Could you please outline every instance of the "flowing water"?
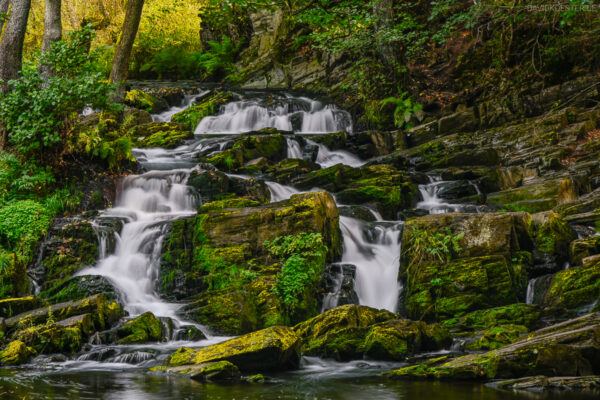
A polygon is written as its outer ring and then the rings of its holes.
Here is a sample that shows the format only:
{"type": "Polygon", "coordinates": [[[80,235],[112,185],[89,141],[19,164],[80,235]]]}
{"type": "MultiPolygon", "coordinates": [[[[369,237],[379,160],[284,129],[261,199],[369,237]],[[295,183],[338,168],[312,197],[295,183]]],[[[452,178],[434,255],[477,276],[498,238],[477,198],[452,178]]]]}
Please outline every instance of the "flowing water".
{"type": "MultiPolygon", "coordinates": [[[[86,352],[71,360],[49,357],[38,358],[33,366],[0,369],[0,399],[157,399],[164,400],[187,399],[401,399],[495,400],[504,399],[586,399],[582,394],[530,394],[502,392],[474,383],[391,382],[381,378],[380,373],[402,365],[368,361],[341,363],[305,357],[299,371],[269,374],[270,380],[263,384],[218,385],[201,383],[178,377],[149,374],[147,368],[163,364],[168,355],[182,346],[197,348],[216,343],[227,338],[210,336],[207,340],[196,342],[171,341],[164,343],[128,346],[91,345],[86,352]]],[[[207,136],[197,138],[174,150],[156,149],[135,150],[135,156],[149,172],[123,179],[114,208],[105,210],[95,222],[100,245],[100,261],[80,274],[102,275],[109,279],[119,291],[126,309],[133,317],[149,310],[161,317],[170,317],[178,325],[187,324],[178,317],[179,304],[164,302],[157,292],[160,252],[169,222],[195,214],[198,201],[186,183],[200,153],[223,150],[229,138],[207,136]],[[124,222],[121,232],[113,238],[102,230],[103,221],[115,218],[124,222]]],[[[398,278],[402,225],[401,221],[383,221],[376,212],[377,221],[370,223],[342,216],[340,222],[344,248],[341,262],[356,265],[355,290],[361,304],[395,311],[402,288],[398,278]]],[[[206,118],[198,125],[197,133],[239,133],[271,126],[301,132],[332,132],[342,129],[351,130],[351,120],[346,112],[314,100],[286,95],[272,95],[267,101],[260,98],[240,99],[223,107],[218,116],[206,118]]],[[[340,163],[356,167],[365,163],[348,152],[330,151],[326,146],[307,141],[310,146],[318,146],[316,162],[325,167],[340,163]]],[[[422,188],[423,204],[429,211],[450,210],[436,195],[434,183],[422,188]]],[[[300,191],[290,186],[267,181],[274,202],[284,200],[300,191]]],[[[169,121],[174,114],[193,102],[195,96],[188,96],[184,105],[153,117],[158,121],[169,121]]],[[[288,139],[288,157],[304,158],[304,151],[297,140],[288,139]]]]}
{"type": "MultiPolygon", "coordinates": [[[[448,187],[455,184],[453,181],[443,181],[440,177],[433,175],[427,175],[431,183],[419,185],[418,188],[422,199],[416,206],[417,209],[425,210],[430,214],[440,214],[456,212],[464,212],[475,213],[479,212],[483,207],[471,204],[451,204],[448,200],[444,199],[443,194],[448,187]]],[[[481,192],[477,184],[471,182],[470,184],[477,194],[481,196],[481,192]]]]}
{"type": "Polygon", "coordinates": [[[154,122],[171,122],[172,117],[176,114],[190,107],[197,100],[201,98],[210,93],[210,90],[204,90],[197,94],[185,95],[184,100],[183,99],[181,106],[172,107],[168,110],[162,113],[153,115],[152,118],[154,122]]]}
{"type": "Polygon", "coordinates": [[[268,128],[274,128],[284,131],[293,131],[297,133],[329,133],[344,130],[348,132],[352,131],[352,121],[350,116],[347,112],[332,105],[304,97],[296,97],[289,94],[268,94],[260,93],[246,93],[246,96],[237,95],[238,100],[222,105],[217,115],[204,118],[199,124],[195,131],[196,134],[238,134],[268,128]]]}

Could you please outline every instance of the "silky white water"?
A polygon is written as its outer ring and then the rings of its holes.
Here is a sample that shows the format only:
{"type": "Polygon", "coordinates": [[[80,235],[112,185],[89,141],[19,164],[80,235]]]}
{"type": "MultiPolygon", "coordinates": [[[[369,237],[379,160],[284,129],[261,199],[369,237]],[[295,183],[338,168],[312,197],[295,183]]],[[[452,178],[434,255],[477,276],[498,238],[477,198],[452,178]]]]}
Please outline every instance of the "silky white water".
{"type": "Polygon", "coordinates": [[[195,134],[238,134],[268,128],[274,128],[284,131],[293,131],[297,133],[330,133],[343,130],[352,132],[352,122],[349,114],[333,105],[325,105],[321,102],[303,97],[295,97],[287,94],[281,95],[271,94],[268,99],[260,98],[245,98],[235,101],[223,105],[217,115],[203,118],[195,130],[195,134]]]}
{"type": "Polygon", "coordinates": [[[104,212],[100,218],[121,218],[125,221],[121,233],[117,235],[117,241],[114,253],[102,258],[96,266],[81,271],[79,275],[91,274],[105,276],[117,288],[121,296],[126,310],[133,316],[149,311],[160,317],[169,317],[178,321],[176,312],[180,305],[163,302],[156,291],[160,265],[160,257],[163,239],[167,232],[166,222],[196,214],[196,201],[186,184],[190,170],[174,170],[172,171],[154,171],[138,176],[127,176],[121,183],[115,207],[104,212]]]}
{"type": "Polygon", "coordinates": [[[287,143],[287,158],[292,159],[303,159],[303,153],[300,145],[297,140],[291,139],[292,138],[288,138],[286,139],[287,143]]]}
{"type": "Polygon", "coordinates": [[[211,92],[208,90],[204,90],[197,94],[191,95],[185,95],[184,99],[181,106],[172,107],[168,110],[162,113],[153,115],[152,118],[154,122],[171,122],[173,116],[178,113],[190,107],[197,99],[201,98],[211,92]]]}
{"type": "Polygon", "coordinates": [[[398,300],[402,287],[398,277],[400,262],[402,223],[374,223],[368,224],[362,221],[340,215],[340,226],[343,238],[343,251],[342,262],[356,265],[355,290],[359,298],[360,304],[379,309],[384,309],[395,312],[397,308],[398,300]]]}

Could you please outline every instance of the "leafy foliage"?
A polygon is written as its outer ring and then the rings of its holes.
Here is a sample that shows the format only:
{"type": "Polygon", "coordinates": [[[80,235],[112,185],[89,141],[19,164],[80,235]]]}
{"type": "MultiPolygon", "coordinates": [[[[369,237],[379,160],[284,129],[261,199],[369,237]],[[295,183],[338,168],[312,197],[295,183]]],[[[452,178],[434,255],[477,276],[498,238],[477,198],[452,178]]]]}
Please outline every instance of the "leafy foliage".
{"type": "Polygon", "coordinates": [[[395,105],[394,116],[394,123],[399,128],[408,128],[412,126],[411,121],[415,118],[420,122],[423,118],[422,106],[409,97],[407,92],[402,92],[399,97],[390,97],[381,101],[381,106],[383,107],[389,104],[395,105]]]}
{"type": "Polygon", "coordinates": [[[0,205],[10,201],[26,199],[36,195],[40,196],[47,192],[55,181],[54,177],[50,171],[46,168],[37,167],[33,163],[24,161],[15,155],[7,152],[0,152],[0,205]]]}
{"type": "Polygon", "coordinates": [[[264,241],[265,248],[282,262],[281,272],[277,275],[276,292],[289,313],[292,314],[301,302],[304,292],[320,279],[327,252],[327,247],[323,241],[322,235],[314,233],[310,234],[303,233],[295,236],[278,237],[272,241],[264,241]]]}
{"type": "Polygon", "coordinates": [[[198,62],[203,74],[204,79],[211,77],[218,79],[237,71],[234,62],[237,54],[242,43],[234,44],[229,37],[224,36],[220,42],[212,41],[207,42],[210,48],[198,57],[198,62]]]}
{"type": "Polygon", "coordinates": [[[109,96],[112,86],[104,83],[96,68],[94,53],[88,54],[86,47],[92,37],[91,29],[88,25],[80,31],[70,34],[67,39],[54,43],[50,51],[43,54],[40,63],[50,66],[55,75],[47,80],[36,70],[30,67],[24,69],[20,78],[9,83],[13,90],[0,98],[0,116],[5,123],[9,133],[9,141],[16,146],[18,152],[26,156],[34,156],[48,164],[58,161],[58,155],[63,148],[74,117],[87,105],[104,110],[115,106],[109,102],[109,96]]]}
{"type": "Polygon", "coordinates": [[[442,232],[429,232],[425,230],[413,227],[411,233],[409,244],[403,251],[405,255],[410,259],[412,264],[418,264],[425,261],[429,261],[448,262],[452,260],[453,256],[461,251],[460,241],[464,236],[464,234],[453,235],[449,230],[442,232]]]}

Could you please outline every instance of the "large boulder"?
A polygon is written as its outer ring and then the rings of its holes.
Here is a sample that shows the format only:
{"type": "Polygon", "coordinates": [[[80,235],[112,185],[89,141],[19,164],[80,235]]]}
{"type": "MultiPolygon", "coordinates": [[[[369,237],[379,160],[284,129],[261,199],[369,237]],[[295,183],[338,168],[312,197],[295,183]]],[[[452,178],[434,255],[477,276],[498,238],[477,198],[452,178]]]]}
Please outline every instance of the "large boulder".
{"type": "Polygon", "coordinates": [[[154,372],[163,372],[171,375],[182,376],[195,380],[205,382],[212,382],[235,381],[239,380],[241,377],[240,371],[237,366],[228,361],[219,361],[215,362],[210,362],[193,365],[187,365],[175,367],[155,367],[150,370],[154,372]]]}
{"type": "Polygon", "coordinates": [[[0,318],[9,318],[15,315],[38,308],[45,305],[43,301],[37,297],[31,296],[26,297],[16,298],[12,298],[4,299],[0,300],[0,318]]]}
{"type": "Polygon", "coordinates": [[[530,215],[524,213],[454,214],[432,215],[407,221],[402,241],[401,277],[406,281],[404,293],[404,306],[409,316],[415,319],[444,319],[471,311],[514,303],[525,294],[533,244],[530,215]]]}
{"type": "Polygon", "coordinates": [[[126,93],[125,103],[130,106],[139,109],[144,110],[153,114],[161,113],[169,108],[168,102],[161,98],[156,97],[152,95],[141,90],[135,89],[137,90],[132,90],[126,93]]]}
{"type": "Polygon", "coordinates": [[[185,140],[193,138],[193,134],[184,124],[157,122],[153,122],[147,124],[135,126],[129,130],[128,134],[134,139],[134,146],[140,148],[176,148],[185,142],[185,140]]]}
{"type": "Polygon", "coordinates": [[[150,342],[159,342],[164,339],[162,322],[158,319],[151,312],[147,312],[127,322],[117,330],[117,333],[120,338],[118,341],[119,344],[138,344],[150,342]]]}
{"type": "Polygon", "coordinates": [[[220,361],[228,361],[235,365],[243,372],[266,371],[279,371],[298,368],[300,360],[300,337],[291,329],[280,325],[244,335],[225,342],[200,349],[194,349],[183,347],[170,356],[167,362],[167,367],[191,366],[220,361]]]}
{"type": "Polygon", "coordinates": [[[383,310],[378,310],[363,306],[351,305],[345,305],[327,311],[320,315],[295,326],[294,330],[301,336],[303,353],[309,355],[332,358],[344,361],[366,357],[383,360],[404,360],[406,357],[425,350],[438,350],[450,345],[451,339],[449,332],[440,325],[428,325],[422,322],[399,320],[393,313],[383,310]]]}
{"type": "Polygon", "coordinates": [[[246,198],[264,203],[270,202],[270,192],[264,181],[252,178],[246,179],[231,176],[219,171],[193,171],[190,175],[187,184],[195,189],[198,194],[204,202],[212,202],[217,200],[235,197],[241,197],[246,198]]]}
{"type": "Polygon", "coordinates": [[[572,268],[558,272],[553,276],[548,289],[546,293],[542,304],[548,307],[567,309],[572,309],[593,304],[597,304],[600,300],[600,259],[596,256],[589,259],[584,259],[584,266],[572,268]],[[589,264],[585,261],[589,260],[589,264]]]}
{"type": "Polygon", "coordinates": [[[241,135],[235,141],[231,148],[205,159],[205,161],[222,170],[229,171],[245,171],[254,172],[260,170],[260,167],[254,167],[251,165],[245,168],[242,167],[250,161],[264,157],[268,163],[276,163],[286,158],[287,154],[287,142],[283,134],[278,133],[266,135],[241,135]]]}
{"type": "Polygon", "coordinates": [[[0,353],[0,364],[5,365],[17,365],[25,363],[34,355],[36,354],[35,350],[28,346],[24,343],[20,341],[16,340],[9,343],[0,353]]]}
{"type": "Polygon", "coordinates": [[[600,373],[600,313],[594,313],[542,329],[522,337],[510,345],[482,354],[471,354],[437,365],[417,365],[393,371],[388,376],[397,379],[413,379],[418,378],[468,380],[507,379],[538,375],[553,376],[585,376],[600,373]]]}

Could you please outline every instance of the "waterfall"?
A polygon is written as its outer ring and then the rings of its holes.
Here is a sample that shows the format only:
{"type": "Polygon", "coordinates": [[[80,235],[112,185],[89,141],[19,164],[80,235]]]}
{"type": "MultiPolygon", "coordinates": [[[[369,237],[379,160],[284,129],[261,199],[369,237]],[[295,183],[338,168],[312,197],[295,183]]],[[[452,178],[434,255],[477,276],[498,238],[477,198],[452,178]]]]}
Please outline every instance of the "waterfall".
{"type": "MultiPolygon", "coordinates": [[[[416,206],[417,209],[424,210],[431,214],[440,214],[456,212],[479,212],[483,207],[470,204],[452,204],[440,196],[448,186],[452,185],[456,181],[444,181],[438,176],[427,175],[431,183],[419,185],[418,187],[422,200],[416,206]]],[[[481,190],[475,182],[469,182],[470,186],[474,187],[475,191],[478,195],[482,195],[481,190]]]]}
{"type": "Polygon", "coordinates": [[[347,217],[340,216],[340,226],[343,237],[343,251],[342,262],[354,264],[356,268],[355,290],[359,298],[360,304],[379,309],[385,309],[395,312],[402,287],[398,277],[400,262],[402,223],[398,222],[389,223],[373,223],[369,224],[359,220],[347,217]]]}
{"type": "Polygon", "coordinates": [[[318,143],[306,138],[306,142],[311,145],[319,147],[315,162],[323,168],[327,168],[341,163],[353,167],[360,167],[366,163],[356,156],[346,151],[339,150],[333,151],[323,144],[318,143]]]}
{"type": "Polygon", "coordinates": [[[287,158],[292,159],[303,159],[303,153],[300,145],[297,140],[292,139],[288,138],[286,139],[287,143],[287,158]]]}
{"type": "Polygon", "coordinates": [[[534,278],[529,280],[527,288],[526,297],[526,304],[530,305],[533,304],[534,300],[535,288],[535,283],[537,279],[538,278],[534,278]]]}
{"type": "Polygon", "coordinates": [[[115,207],[104,211],[100,218],[114,217],[126,219],[121,232],[118,236],[114,253],[101,258],[96,266],[81,271],[78,275],[90,274],[103,276],[110,280],[120,292],[126,309],[133,316],[149,311],[158,316],[169,317],[177,320],[176,311],[180,306],[163,302],[155,291],[158,281],[162,243],[167,233],[167,222],[196,214],[196,200],[186,185],[190,170],[174,170],[172,171],[152,171],[142,175],[126,177],[121,183],[115,207]]]}
{"type": "Polygon", "coordinates": [[[178,113],[185,110],[193,104],[197,99],[201,98],[211,92],[208,89],[197,94],[191,95],[186,95],[183,102],[181,106],[172,107],[163,113],[152,115],[153,122],[171,122],[173,116],[178,113]]]}
{"type": "Polygon", "coordinates": [[[350,114],[332,105],[324,105],[320,102],[302,97],[296,97],[289,95],[270,94],[269,99],[259,98],[245,98],[222,105],[218,115],[206,117],[201,120],[195,131],[196,134],[238,134],[268,128],[274,128],[284,131],[293,131],[299,133],[330,133],[344,130],[349,132],[353,131],[350,114]]]}

